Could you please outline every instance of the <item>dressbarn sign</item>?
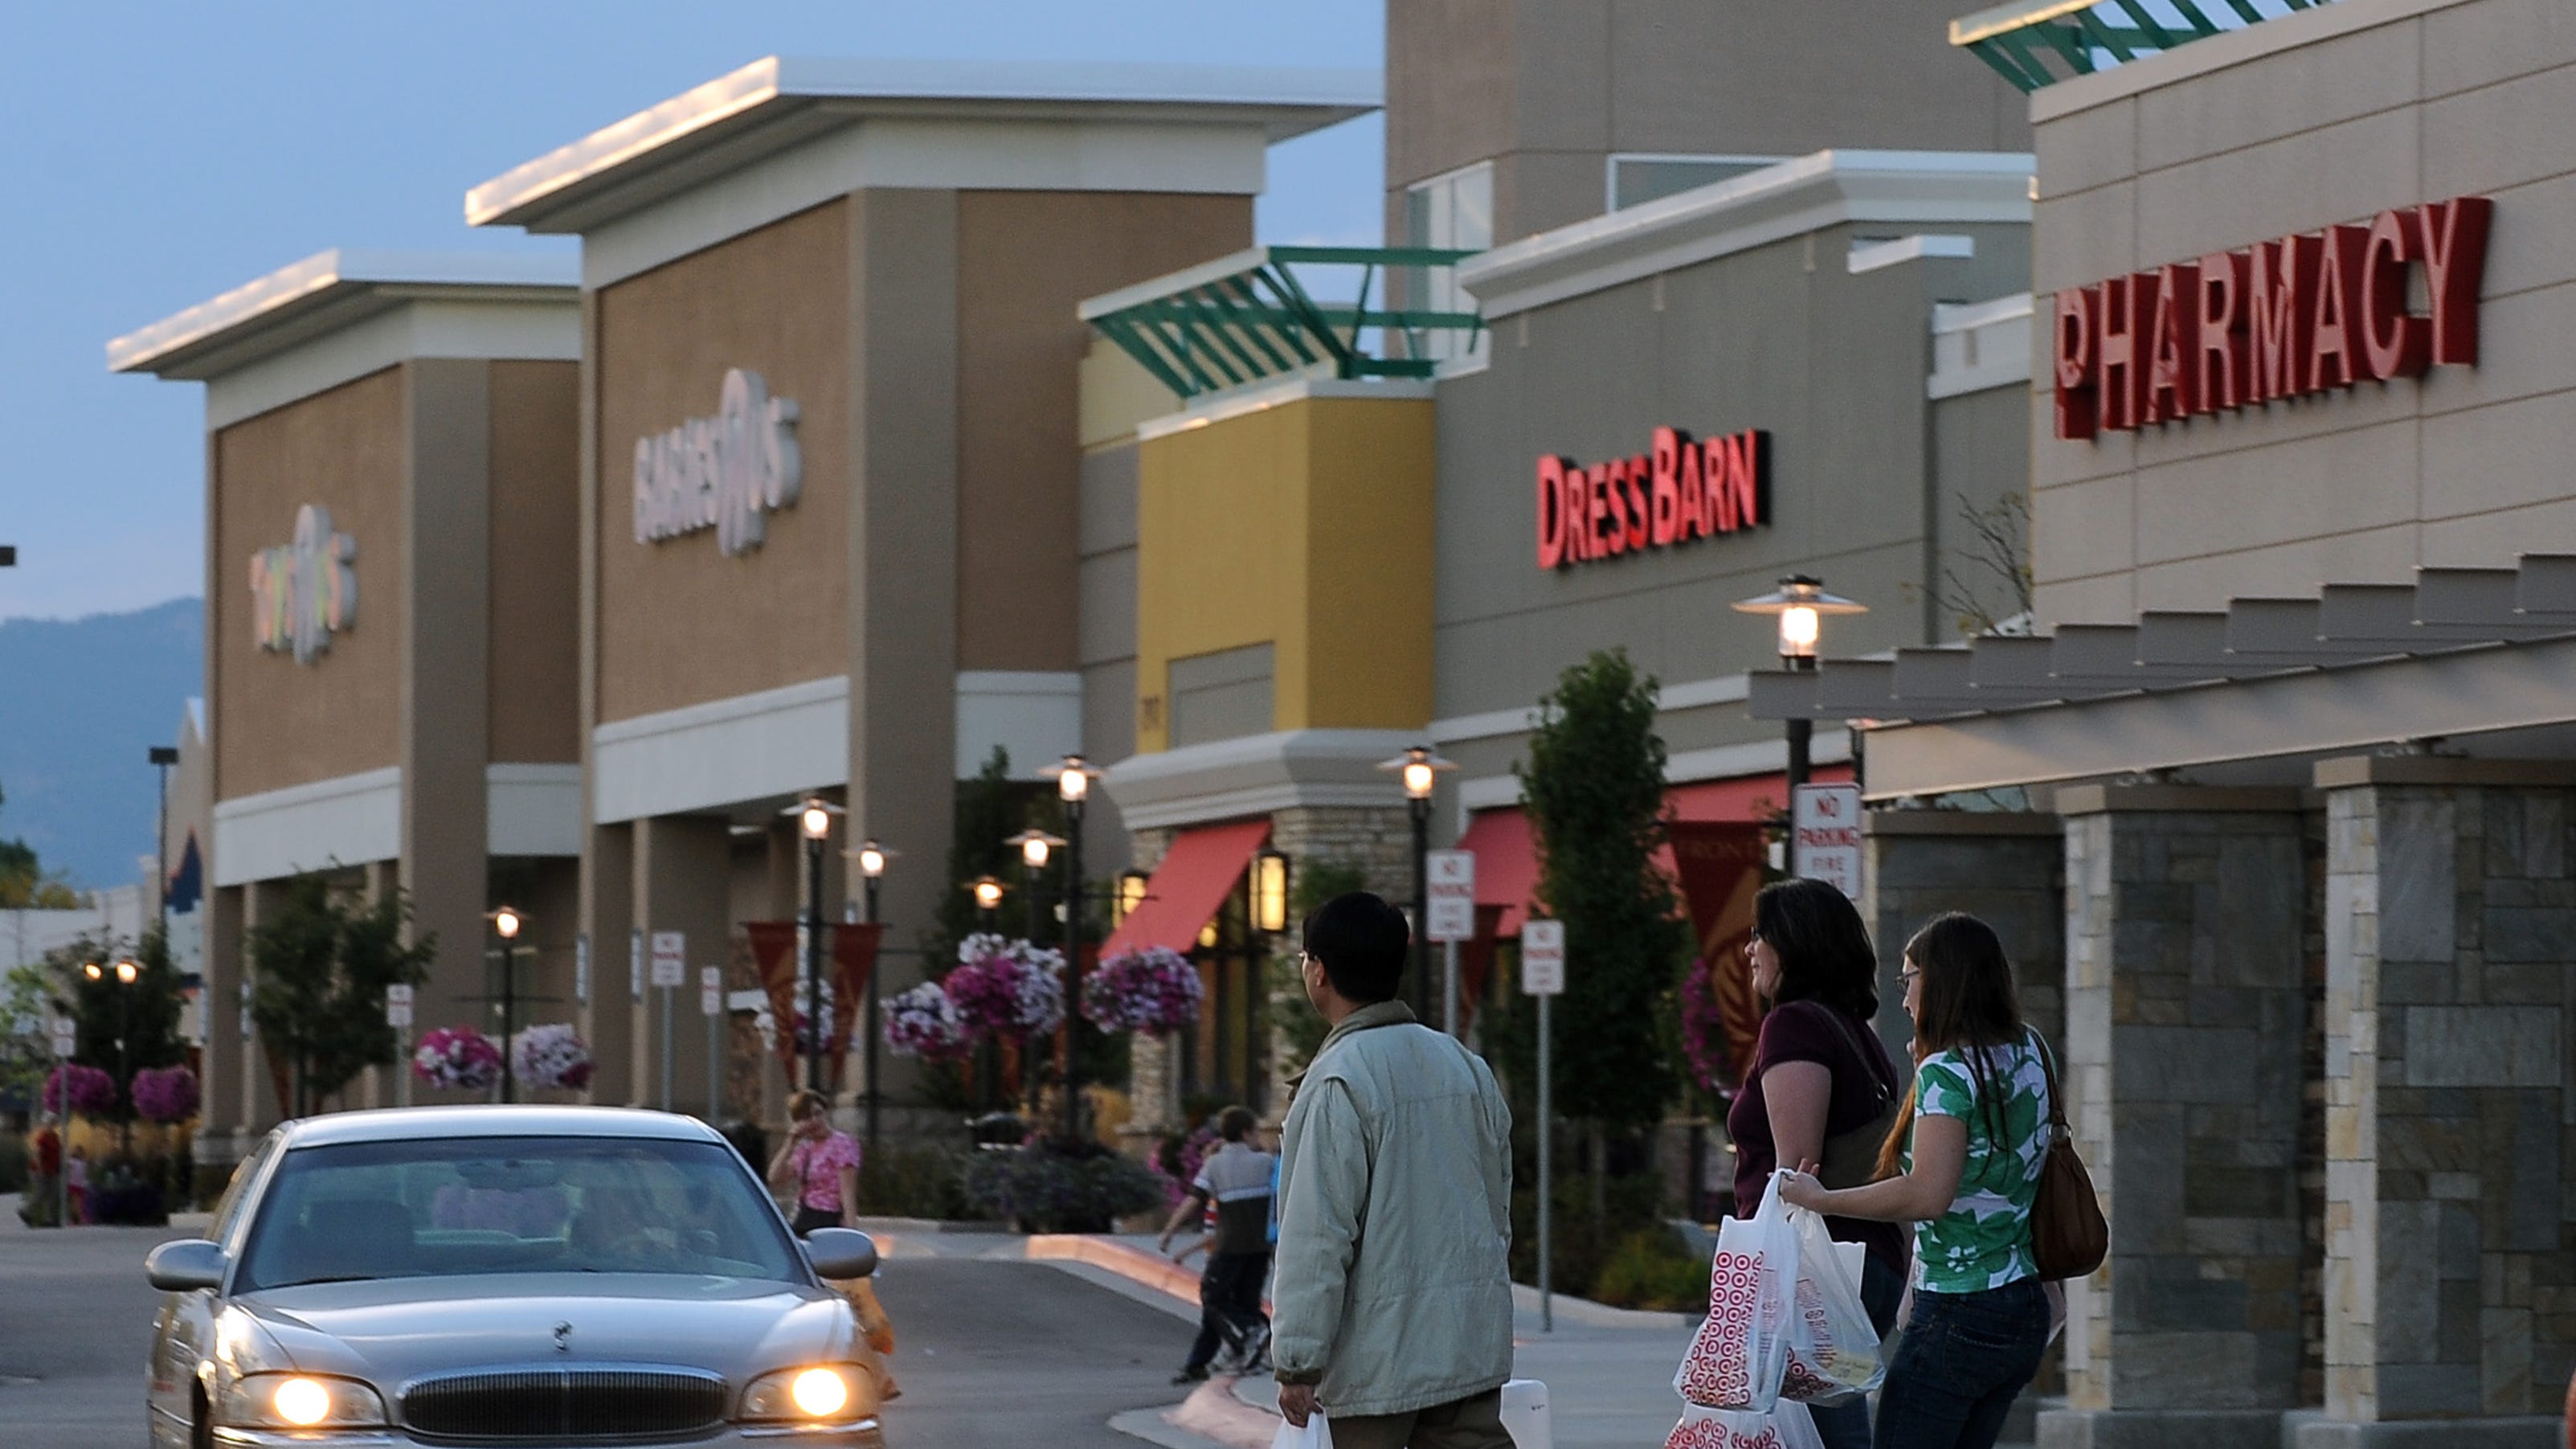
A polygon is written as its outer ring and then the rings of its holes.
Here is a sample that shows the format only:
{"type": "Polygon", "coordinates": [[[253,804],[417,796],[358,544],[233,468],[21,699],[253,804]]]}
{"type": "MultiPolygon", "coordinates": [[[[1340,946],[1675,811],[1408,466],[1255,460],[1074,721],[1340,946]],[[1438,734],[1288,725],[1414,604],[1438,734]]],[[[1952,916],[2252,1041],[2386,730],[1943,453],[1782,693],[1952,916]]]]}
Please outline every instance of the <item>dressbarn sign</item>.
{"type": "Polygon", "coordinates": [[[1608,559],[1631,552],[1682,545],[1694,539],[1747,530],[1767,522],[1770,514],[1770,440],[1767,431],[1750,430],[1702,442],[1673,427],[1655,428],[1649,452],[1586,467],[1569,458],[1541,455],[1536,466],[1537,565],[1545,570],[1608,559]]]}
{"type": "Polygon", "coordinates": [[[714,527],[721,554],[737,557],[765,541],[765,514],[795,502],[801,490],[801,457],[794,432],[799,410],[795,401],[771,397],[761,375],[738,368],[725,373],[716,417],[691,419],[667,432],[637,440],[633,469],[634,530],[637,543],[655,542],[714,527]]]}
{"type": "Polygon", "coordinates": [[[2362,380],[2420,376],[2430,365],[2473,365],[2478,347],[2478,302],[2493,205],[2486,197],[2465,197],[2380,213],[2369,225],[2340,225],[2055,293],[2054,358],[2056,436],[2072,440],[2349,387],[2362,380]],[[2428,314],[2409,311],[2410,279],[2421,268],[2428,314]]]}

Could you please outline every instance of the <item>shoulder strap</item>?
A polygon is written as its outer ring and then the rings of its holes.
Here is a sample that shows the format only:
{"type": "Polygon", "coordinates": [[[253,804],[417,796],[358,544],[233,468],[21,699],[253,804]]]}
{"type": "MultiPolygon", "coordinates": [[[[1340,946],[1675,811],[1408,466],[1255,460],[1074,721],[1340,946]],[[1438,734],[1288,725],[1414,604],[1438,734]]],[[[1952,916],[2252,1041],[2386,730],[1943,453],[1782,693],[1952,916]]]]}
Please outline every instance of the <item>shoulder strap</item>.
{"type": "Polygon", "coordinates": [[[2068,1138],[2068,1122],[2065,1114],[2064,1101],[2051,1051],[2045,1037],[2034,1028],[2027,1028],[2030,1042],[2040,1060],[2049,1095],[2049,1117],[2051,1125],[2059,1139],[2068,1138]]]}
{"type": "Polygon", "coordinates": [[[1882,1074],[1878,1055],[1869,1050],[1845,1012],[1827,1002],[1811,1001],[1803,1004],[1813,1005],[1827,1017],[1844,1043],[1860,1061],[1871,1080],[1881,1103],[1893,1100],[1896,1094],[1893,1082],[1882,1074]]]}

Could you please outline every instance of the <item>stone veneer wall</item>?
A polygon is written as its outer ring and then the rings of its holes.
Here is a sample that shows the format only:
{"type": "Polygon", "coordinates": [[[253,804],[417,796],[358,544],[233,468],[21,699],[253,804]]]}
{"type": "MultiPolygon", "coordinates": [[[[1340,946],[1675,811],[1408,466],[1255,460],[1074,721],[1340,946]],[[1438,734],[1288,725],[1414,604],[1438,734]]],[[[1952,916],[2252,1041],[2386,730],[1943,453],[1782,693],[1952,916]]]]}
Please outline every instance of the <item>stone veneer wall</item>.
{"type": "Polygon", "coordinates": [[[2026,1018],[2053,1042],[2062,1040],[2065,930],[2064,843],[2057,816],[2024,812],[1872,811],[1866,815],[1863,916],[1870,927],[1881,963],[1879,1029],[1902,1066],[1912,1034],[1897,978],[1904,946],[1914,931],[1942,911],[1966,911],[1994,927],[2015,967],[2017,989],[2026,1018]]]}
{"type": "Polygon", "coordinates": [[[2554,1414],[2576,1356],[2576,1071],[2567,1027],[2576,1005],[2576,769],[2557,764],[2408,757],[2327,761],[2316,772],[2328,795],[2326,1396],[2330,1419],[2346,1422],[2554,1414]]]}
{"type": "Polygon", "coordinates": [[[2069,949],[2065,1083],[2078,1142],[2104,1201],[2112,1232],[2111,1258],[2091,1277],[2068,1284],[2068,1413],[2042,1416],[2042,1443],[2109,1443],[2175,1430],[2167,1415],[2191,1413],[2199,1441],[2266,1446],[2278,1442],[2280,1411],[2297,1405],[2302,1343],[2298,1293],[2301,1241],[2296,1174],[2301,1109],[2306,901],[2301,796],[2295,791],[2146,786],[2063,790],[2069,949]]]}
{"type": "MultiPolygon", "coordinates": [[[[1292,879],[1311,862],[1324,860],[1357,864],[1364,872],[1368,888],[1408,905],[1412,887],[1411,825],[1406,807],[1293,807],[1273,812],[1270,844],[1291,857],[1292,879]]],[[[1157,1133],[1170,1127],[1172,1044],[1139,1037],[1131,1046],[1131,1133],[1157,1133]]],[[[1135,830],[1131,838],[1134,867],[1151,872],[1169,849],[1178,827],[1135,830]]],[[[1272,1067],[1269,1097],[1274,1118],[1285,1113],[1287,1093],[1284,1075],[1277,1070],[1280,1055],[1274,1023],[1268,1056],[1272,1067]]]]}

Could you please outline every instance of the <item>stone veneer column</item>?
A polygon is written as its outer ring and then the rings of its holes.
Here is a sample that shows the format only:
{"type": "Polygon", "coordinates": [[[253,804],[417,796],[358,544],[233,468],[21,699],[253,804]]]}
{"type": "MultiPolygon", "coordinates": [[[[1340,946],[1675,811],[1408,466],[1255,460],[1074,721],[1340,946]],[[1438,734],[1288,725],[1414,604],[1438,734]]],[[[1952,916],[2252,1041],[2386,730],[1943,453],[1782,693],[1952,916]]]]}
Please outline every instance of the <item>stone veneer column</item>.
{"type": "Polygon", "coordinates": [[[1976,915],[1996,929],[2014,965],[2024,1015],[2054,1042],[2062,1039],[2064,980],[2065,849],[2061,822],[2055,815],[2026,812],[1979,812],[1936,810],[1869,810],[1864,816],[1863,914],[1874,938],[1881,965],[1878,1029],[1901,1064],[1912,1036],[1897,976],[1904,946],[1913,932],[1938,913],[1955,910],[1976,915]]]}
{"type": "Polygon", "coordinates": [[[2190,1443],[2202,1449],[2274,1449],[2284,1411],[2296,1407],[2301,1350],[2298,1286],[2300,1231],[2295,1172],[2302,1091],[2304,869],[2302,799],[2296,790],[2153,786],[2069,787],[2057,797],[2064,823],[2068,954],[2061,1074],[2078,1143],[2103,1199],[2112,1234],[2109,1260],[2089,1278],[2068,1283],[2068,1408],[2039,1416],[2039,1444],[2074,1449],[2190,1443]]]}
{"type": "MultiPolygon", "coordinates": [[[[1138,1034],[1130,1042],[1129,1120],[1122,1132],[1128,1154],[1141,1157],[1151,1154],[1160,1135],[1172,1129],[1172,1083],[1176,1065],[1177,1041],[1138,1034]]],[[[1135,831],[1131,845],[1134,868],[1149,872],[1159,865],[1177,832],[1165,828],[1135,831]]]]}
{"type": "Polygon", "coordinates": [[[2326,1416],[2300,1428],[2299,1449],[2366,1444],[2556,1445],[2556,1412],[2576,1347],[2576,1069],[2568,1059],[2568,1015],[2576,1006],[2576,871],[2571,865],[2570,822],[2576,806],[2576,764],[2409,756],[2323,761],[2315,775],[2328,800],[2326,1416]]]}

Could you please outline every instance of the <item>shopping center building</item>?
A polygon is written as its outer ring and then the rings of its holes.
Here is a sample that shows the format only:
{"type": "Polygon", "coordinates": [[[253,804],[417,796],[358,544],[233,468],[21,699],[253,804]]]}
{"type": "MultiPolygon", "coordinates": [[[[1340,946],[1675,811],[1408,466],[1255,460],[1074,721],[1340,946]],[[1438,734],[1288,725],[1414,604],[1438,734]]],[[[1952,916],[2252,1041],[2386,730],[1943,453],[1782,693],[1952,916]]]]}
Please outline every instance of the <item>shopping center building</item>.
{"type": "MultiPolygon", "coordinates": [[[[574,267],[566,260],[330,251],[283,269],[110,344],[111,368],[206,384],[208,767],[181,783],[210,797],[198,915],[206,1088],[200,1161],[234,1157],[286,1109],[285,1064],[268,1060],[249,1024],[246,934],[278,916],[289,880],[316,872],[373,900],[399,887],[412,905],[412,930],[440,947],[417,1008],[424,1022],[489,1022],[498,980],[485,960],[486,910],[503,898],[520,902],[535,924],[519,950],[535,996],[553,996],[569,978],[581,787],[574,696],[576,598],[563,564],[575,537],[574,446],[581,319],[574,267]]],[[[393,1102],[404,1090],[394,1073],[371,1073],[347,1095],[348,1105],[393,1102]]]]}
{"type": "Polygon", "coordinates": [[[2063,896],[2065,1043],[2078,1138],[2109,1204],[2112,1262],[2070,1289],[2069,1410],[2042,1418],[2042,1443],[2549,1443],[2576,1349],[2576,708],[2567,670],[2576,622],[2576,485],[2565,464],[2576,385],[2564,340],[2576,298],[2575,183],[2562,141],[2576,126],[2576,29],[2563,6],[2519,0],[2348,0],[2246,25],[2148,36],[2061,6],[1964,19],[1956,39],[2030,90],[2037,166],[2031,414],[2035,633],[1754,678],[1753,715],[1865,721],[1874,869],[1883,896],[1943,878],[2063,896]]]}

